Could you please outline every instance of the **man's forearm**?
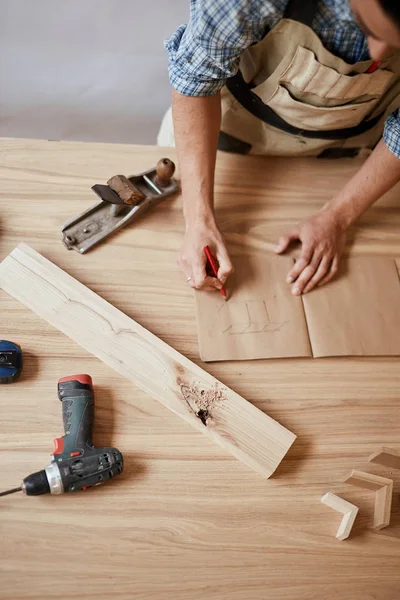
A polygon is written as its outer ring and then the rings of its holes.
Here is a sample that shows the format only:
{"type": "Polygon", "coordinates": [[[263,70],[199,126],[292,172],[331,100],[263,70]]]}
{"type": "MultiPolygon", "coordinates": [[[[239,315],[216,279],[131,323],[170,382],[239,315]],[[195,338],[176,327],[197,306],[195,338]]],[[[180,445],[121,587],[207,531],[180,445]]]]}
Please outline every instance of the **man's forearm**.
{"type": "Polygon", "coordinates": [[[174,90],[172,103],[175,139],[180,170],[183,194],[184,214],[187,224],[199,219],[204,220],[213,219],[213,195],[216,154],[221,120],[221,112],[220,93],[207,97],[188,97],[180,94],[174,90]]]}
{"type": "Polygon", "coordinates": [[[345,229],[352,225],[362,214],[384,194],[400,181],[400,161],[387,147],[382,139],[362,166],[339,193],[324,206],[323,210],[328,210],[333,212],[338,222],[345,229]]]}

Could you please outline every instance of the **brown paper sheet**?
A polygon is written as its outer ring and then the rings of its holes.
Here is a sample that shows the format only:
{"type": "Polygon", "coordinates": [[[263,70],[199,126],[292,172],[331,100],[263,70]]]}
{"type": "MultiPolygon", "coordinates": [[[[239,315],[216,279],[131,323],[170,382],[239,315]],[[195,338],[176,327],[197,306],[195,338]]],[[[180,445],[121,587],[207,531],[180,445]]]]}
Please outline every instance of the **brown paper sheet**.
{"type": "Polygon", "coordinates": [[[203,361],[233,360],[285,357],[312,357],[301,298],[293,296],[285,279],[294,261],[290,258],[264,254],[241,257],[235,260],[235,272],[229,279],[227,302],[219,294],[210,292],[196,292],[197,318],[200,354],[203,361]]]}
{"type": "Polygon", "coordinates": [[[400,355],[400,284],[395,260],[383,257],[360,257],[341,262],[341,271],[334,281],[303,296],[303,303],[314,357],[357,355],[400,355]]]}
{"type": "Polygon", "coordinates": [[[400,355],[400,282],[395,260],[382,257],[360,257],[342,261],[341,271],[334,281],[301,297],[292,296],[286,277],[293,261],[289,258],[262,253],[251,256],[244,256],[235,260],[235,273],[230,277],[227,302],[217,293],[196,292],[198,335],[201,360],[208,361],[295,357],[318,357],[356,355],[400,355]]]}

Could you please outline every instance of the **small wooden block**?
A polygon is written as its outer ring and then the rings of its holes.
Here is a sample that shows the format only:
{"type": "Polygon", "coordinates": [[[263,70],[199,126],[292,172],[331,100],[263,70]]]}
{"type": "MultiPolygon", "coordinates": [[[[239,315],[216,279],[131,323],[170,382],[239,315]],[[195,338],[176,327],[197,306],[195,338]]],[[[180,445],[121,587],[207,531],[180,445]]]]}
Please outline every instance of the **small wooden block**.
{"type": "Polygon", "coordinates": [[[343,514],[342,520],[336,534],[336,538],[340,540],[346,539],[349,537],[353,524],[358,512],[358,507],[328,491],[321,499],[322,503],[343,514]]]}
{"type": "Polygon", "coordinates": [[[396,469],[400,469],[400,451],[396,450],[386,447],[382,447],[378,452],[374,453],[369,457],[369,461],[373,463],[379,464],[391,468],[396,469]]]}
{"type": "Polygon", "coordinates": [[[356,486],[376,492],[375,497],[374,517],[373,526],[376,529],[381,529],[389,525],[390,521],[393,486],[393,481],[390,479],[382,477],[361,471],[353,470],[351,474],[344,481],[356,486]]]}
{"type": "Polygon", "coordinates": [[[127,178],[123,175],[116,175],[107,181],[107,185],[114,191],[116,192],[121,199],[125,204],[134,205],[136,204],[145,198],[145,195],[127,178]]]}

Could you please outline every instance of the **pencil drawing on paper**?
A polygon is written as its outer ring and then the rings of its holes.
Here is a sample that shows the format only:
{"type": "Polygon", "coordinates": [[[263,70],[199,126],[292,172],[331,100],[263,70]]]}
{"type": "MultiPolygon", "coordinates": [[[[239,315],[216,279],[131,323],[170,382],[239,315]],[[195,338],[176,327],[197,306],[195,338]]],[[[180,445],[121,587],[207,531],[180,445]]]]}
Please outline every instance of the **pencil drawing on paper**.
{"type": "Polygon", "coordinates": [[[273,332],[281,329],[288,321],[278,322],[271,319],[266,302],[265,300],[256,300],[252,301],[232,302],[222,304],[218,310],[218,317],[220,330],[223,334],[230,335],[237,335],[251,333],[260,333],[273,332]]]}

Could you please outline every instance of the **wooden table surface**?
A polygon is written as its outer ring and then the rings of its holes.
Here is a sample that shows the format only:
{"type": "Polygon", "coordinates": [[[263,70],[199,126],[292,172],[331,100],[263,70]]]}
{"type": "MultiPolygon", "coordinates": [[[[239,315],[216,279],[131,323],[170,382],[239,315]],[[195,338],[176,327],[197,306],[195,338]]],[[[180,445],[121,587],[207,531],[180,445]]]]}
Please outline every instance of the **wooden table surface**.
{"type": "MultiPolygon", "coordinates": [[[[263,479],[4,293],[0,292],[1,337],[22,344],[26,362],[20,382],[0,388],[1,489],[16,486],[28,474],[49,464],[53,438],[62,434],[61,407],[56,394],[57,379],[80,371],[92,374],[96,389],[95,444],[119,446],[125,457],[125,474],[108,485],[75,495],[28,497],[18,494],[0,499],[0,599],[61,598],[143,600],[396,600],[400,587],[400,472],[393,471],[394,493],[391,526],[381,531],[372,530],[373,494],[341,482],[353,467],[390,477],[390,469],[368,464],[367,457],[382,445],[400,449],[399,359],[300,359],[206,364],[204,368],[299,436],[273,478],[263,479]],[[327,490],[361,506],[350,540],[339,542],[334,536],[341,517],[319,502],[327,490]]],[[[165,153],[174,159],[174,152],[151,147],[5,139],[0,142],[0,259],[23,240],[199,365],[194,298],[175,262],[183,229],[180,196],[171,199],[85,256],[66,250],[61,242],[61,225],[96,201],[89,187],[117,173],[132,174],[150,168],[165,153]]],[[[346,180],[360,164],[358,160],[332,161],[246,157],[219,155],[216,178],[216,200],[219,223],[226,233],[245,233],[251,241],[276,240],[279,232],[317,210],[346,180]]],[[[398,187],[367,213],[351,236],[352,252],[400,257],[400,208],[398,187]]],[[[239,245],[233,245],[233,257],[243,252],[239,245]]]]}

